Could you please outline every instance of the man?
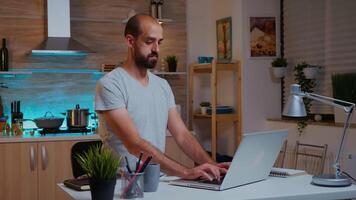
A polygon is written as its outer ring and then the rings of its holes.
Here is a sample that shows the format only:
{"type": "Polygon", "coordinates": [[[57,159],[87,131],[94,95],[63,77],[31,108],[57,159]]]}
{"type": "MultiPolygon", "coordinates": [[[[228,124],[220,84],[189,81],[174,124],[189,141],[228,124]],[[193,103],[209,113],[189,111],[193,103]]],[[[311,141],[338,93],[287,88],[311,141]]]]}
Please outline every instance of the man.
{"type": "Polygon", "coordinates": [[[138,14],[129,19],[125,28],[125,41],[128,48],[128,52],[127,59],[124,64],[111,72],[98,81],[95,102],[96,110],[99,114],[100,125],[99,130],[104,142],[106,143],[117,152],[123,156],[127,156],[130,164],[135,163],[141,152],[146,156],[150,155],[153,156],[153,161],[159,163],[163,171],[170,175],[174,175],[187,179],[193,179],[201,177],[211,180],[216,179],[220,179],[220,174],[226,172],[225,166],[216,164],[206,153],[197,141],[190,133],[181,119],[179,114],[176,109],[175,104],[174,97],[170,87],[166,80],[159,78],[147,70],[154,68],[158,60],[159,49],[163,39],[163,31],[161,26],[155,19],[148,15],[138,14]],[[199,166],[192,168],[188,168],[180,164],[164,155],[165,143],[165,134],[167,127],[177,143],[187,155],[191,157],[199,166]]]}

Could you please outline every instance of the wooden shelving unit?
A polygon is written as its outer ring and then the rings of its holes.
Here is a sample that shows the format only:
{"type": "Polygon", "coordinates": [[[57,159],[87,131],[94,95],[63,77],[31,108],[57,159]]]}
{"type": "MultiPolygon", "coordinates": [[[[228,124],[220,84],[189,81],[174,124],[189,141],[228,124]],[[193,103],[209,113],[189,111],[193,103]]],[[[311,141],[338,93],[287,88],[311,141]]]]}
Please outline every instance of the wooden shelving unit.
{"type": "Polygon", "coordinates": [[[241,140],[241,68],[239,62],[233,63],[216,63],[214,60],[213,63],[195,64],[191,65],[189,70],[189,114],[190,118],[189,122],[189,126],[192,131],[193,127],[193,121],[199,119],[207,119],[211,121],[211,145],[212,159],[216,161],[217,143],[217,122],[232,122],[235,128],[236,140],[236,148],[241,140]],[[230,71],[234,76],[234,87],[233,91],[235,96],[235,112],[231,114],[216,114],[217,98],[217,74],[221,71],[230,71]],[[211,91],[211,103],[212,111],[211,115],[204,114],[198,113],[194,113],[194,76],[199,73],[209,73],[210,75],[211,83],[210,87],[211,91]]]}

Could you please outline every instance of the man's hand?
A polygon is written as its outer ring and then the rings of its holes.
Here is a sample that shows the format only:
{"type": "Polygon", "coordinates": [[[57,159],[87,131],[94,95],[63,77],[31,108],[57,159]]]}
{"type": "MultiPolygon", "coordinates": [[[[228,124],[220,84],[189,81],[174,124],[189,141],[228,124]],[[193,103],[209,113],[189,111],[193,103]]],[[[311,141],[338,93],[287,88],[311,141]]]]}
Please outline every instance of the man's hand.
{"type": "Polygon", "coordinates": [[[226,169],[226,172],[228,170],[231,164],[231,162],[221,162],[223,163],[218,163],[217,166],[221,168],[226,169]]]}
{"type": "Polygon", "coordinates": [[[192,179],[201,178],[206,179],[211,181],[215,179],[220,180],[220,178],[221,174],[225,174],[227,170],[223,168],[221,168],[215,165],[207,163],[206,163],[190,169],[189,169],[182,178],[187,179],[192,179]]]}

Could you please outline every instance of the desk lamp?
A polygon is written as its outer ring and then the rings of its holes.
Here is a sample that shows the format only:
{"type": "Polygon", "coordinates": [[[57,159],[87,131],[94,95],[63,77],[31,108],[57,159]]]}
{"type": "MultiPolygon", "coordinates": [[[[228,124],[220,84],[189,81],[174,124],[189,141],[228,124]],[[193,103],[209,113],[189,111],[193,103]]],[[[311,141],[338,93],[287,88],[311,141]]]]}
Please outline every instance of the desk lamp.
{"type": "Polygon", "coordinates": [[[290,95],[283,111],[283,116],[296,117],[303,117],[307,116],[306,110],[303,101],[303,97],[312,99],[344,110],[347,115],[346,121],[344,125],[342,137],[333,167],[335,170],[335,174],[325,174],[317,175],[313,176],[312,180],[312,184],[323,186],[332,186],[337,187],[348,186],[352,184],[352,181],[348,177],[344,175],[340,168],[340,164],[339,162],[340,158],[340,154],[343,148],[346,132],[349,127],[352,114],[355,104],[341,100],[301,91],[300,85],[296,84],[291,85],[290,95]]]}

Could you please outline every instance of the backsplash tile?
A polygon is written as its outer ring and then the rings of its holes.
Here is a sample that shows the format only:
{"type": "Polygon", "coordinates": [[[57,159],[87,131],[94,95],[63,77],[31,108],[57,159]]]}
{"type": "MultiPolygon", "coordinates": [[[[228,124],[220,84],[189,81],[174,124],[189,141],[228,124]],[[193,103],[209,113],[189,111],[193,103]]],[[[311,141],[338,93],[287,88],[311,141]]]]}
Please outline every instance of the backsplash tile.
{"type": "MultiPolygon", "coordinates": [[[[90,112],[94,112],[93,108],[94,104],[95,89],[96,81],[102,76],[94,73],[45,73],[40,73],[36,72],[29,75],[17,75],[14,77],[8,77],[0,76],[0,83],[4,83],[8,88],[0,88],[0,94],[3,100],[5,116],[6,115],[10,116],[11,109],[10,106],[11,102],[17,100],[21,101],[21,110],[23,113],[25,119],[31,119],[41,117],[48,111],[52,112],[55,117],[66,117],[61,113],[66,113],[67,109],[74,109],[76,104],[79,104],[81,108],[88,108],[90,112]]],[[[25,122],[23,127],[28,128],[35,127],[34,122],[25,122]]],[[[93,123],[90,118],[89,125],[93,123]]],[[[66,126],[65,121],[62,126],[66,126]]]]}

